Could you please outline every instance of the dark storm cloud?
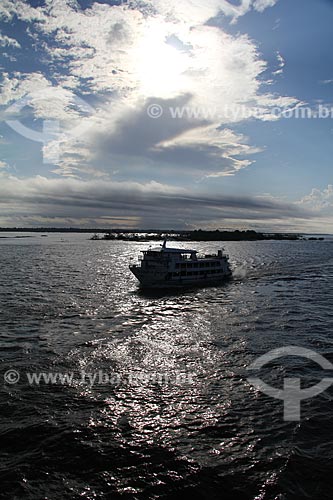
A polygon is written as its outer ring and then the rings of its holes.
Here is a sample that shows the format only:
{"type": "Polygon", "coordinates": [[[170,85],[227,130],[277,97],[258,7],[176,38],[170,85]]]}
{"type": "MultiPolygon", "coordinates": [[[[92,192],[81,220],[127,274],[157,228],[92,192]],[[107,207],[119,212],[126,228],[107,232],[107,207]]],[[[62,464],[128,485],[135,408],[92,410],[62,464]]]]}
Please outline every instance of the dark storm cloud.
{"type": "Polygon", "coordinates": [[[291,218],[307,218],[309,214],[293,203],[282,203],[270,198],[257,198],[190,192],[179,188],[152,182],[144,184],[126,182],[122,183],[109,181],[84,181],[76,179],[50,179],[39,177],[22,180],[12,177],[3,176],[0,188],[2,215],[13,213],[24,215],[25,211],[29,208],[29,213],[41,216],[51,216],[78,218],[83,217],[98,217],[113,216],[140,217],[142,227],[152,223],[158,228],[162,220],[170,226],[174,225],[178,227],[194,224],[198,221],[225,220],[223,219],[264,220],[291,218]]]}

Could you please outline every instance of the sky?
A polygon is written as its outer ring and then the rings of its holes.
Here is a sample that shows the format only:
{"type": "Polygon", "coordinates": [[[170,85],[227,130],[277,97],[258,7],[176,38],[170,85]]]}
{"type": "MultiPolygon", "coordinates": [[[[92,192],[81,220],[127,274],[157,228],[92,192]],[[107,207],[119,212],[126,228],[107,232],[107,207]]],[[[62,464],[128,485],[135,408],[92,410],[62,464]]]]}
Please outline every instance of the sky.
{"type": "Polygon", "coordinates": [[[36,0],[0,0],[1,89],[0,94],[0,227],[85,227],[160,229],[253,229],[261,231],[332,233],[333,213],[333,51],[333,0],[36,0]]]}

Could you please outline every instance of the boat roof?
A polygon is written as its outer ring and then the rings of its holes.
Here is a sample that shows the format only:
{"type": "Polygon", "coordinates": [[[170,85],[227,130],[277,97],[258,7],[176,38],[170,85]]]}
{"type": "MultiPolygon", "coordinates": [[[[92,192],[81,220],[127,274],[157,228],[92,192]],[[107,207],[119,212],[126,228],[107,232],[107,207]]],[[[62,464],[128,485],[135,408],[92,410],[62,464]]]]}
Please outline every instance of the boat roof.
{"type": "Polygon", "coordinates": [[[162,252],[169,253],[197,253],[197,250],[190,249],[176,248],[169,248],[161,246],[162,247],[156,247],[145,250],[144,251],[162,252]]]}

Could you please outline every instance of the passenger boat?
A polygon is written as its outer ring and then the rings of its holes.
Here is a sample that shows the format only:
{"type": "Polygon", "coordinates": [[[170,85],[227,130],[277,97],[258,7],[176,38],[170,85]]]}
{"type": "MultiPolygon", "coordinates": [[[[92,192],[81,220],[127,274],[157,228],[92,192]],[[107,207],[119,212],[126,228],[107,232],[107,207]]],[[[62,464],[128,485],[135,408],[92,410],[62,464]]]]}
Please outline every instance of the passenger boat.
{"type": "Polygon", "coordinates": [[[231,272],[228,257],[222,250],[218,250],[217,254],[211,255],[198,255],[197,250],[178,248],[170,248],[166,246],[166,240],[163,244],[156,248],[152,248],[142,251],[143,255],[140,255],[138,264],[131,264],[129,267],[131,271],[139,281],[141,287],[148,288],[166,288],[213,284],[221,281],[231,276],[231,272]]]}

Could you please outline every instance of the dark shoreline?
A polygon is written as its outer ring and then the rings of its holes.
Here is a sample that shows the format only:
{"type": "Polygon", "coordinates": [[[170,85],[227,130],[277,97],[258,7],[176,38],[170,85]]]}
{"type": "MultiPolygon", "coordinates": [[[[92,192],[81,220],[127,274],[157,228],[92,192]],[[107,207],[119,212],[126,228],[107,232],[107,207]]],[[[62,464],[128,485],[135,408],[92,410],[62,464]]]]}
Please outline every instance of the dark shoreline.
{"type": "Polygon", "coordinates": [[[50,227],[26,228],[16,227],[14,228],[0,228],[0,232],[18,232],[41,233],[92,233],[95,235],[90,239],[97,240],[113,240],[136,241],[149,241],[153,240],[160,241],[166,239],[170,239],[178,241],[248,241],[281,240],[296,241],[303,240],[324,240],[324,237],[310,237],[297,233],[258,232],[253,230],[247,230],[241,231],[237,230],[225,231],[216,230],[212,231],[204,230],[181,231],[171,230],[112,229],[98,228],[56,228],[50,227]]]}

